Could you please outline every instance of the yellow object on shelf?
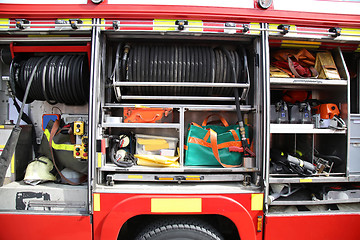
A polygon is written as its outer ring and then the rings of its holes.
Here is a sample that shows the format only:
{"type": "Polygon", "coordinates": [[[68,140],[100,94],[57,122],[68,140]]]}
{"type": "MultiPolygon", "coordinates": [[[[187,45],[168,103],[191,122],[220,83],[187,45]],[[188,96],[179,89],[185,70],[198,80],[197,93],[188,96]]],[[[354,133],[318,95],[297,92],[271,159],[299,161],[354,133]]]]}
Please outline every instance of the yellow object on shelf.
{"type": "Polygon", "coordinates": [[[169,147],[169,143],[164,139],[148,139],[140,138],[138,139],[137,140],[138,144],[143,145],[145,149],[145,151],[154,151],[162,149],[168,149],[169,147]]]}
{"type": "Polygon", "coordinates": [[[142,166],[159,167],[171,167],[176,168],[180,167],[180,165],[178,161],[179,160],[179,156],[173,157],[169,156],[151,155],[147,155],[135,154],[134,157],[135,157],[139,160],[137,160],[137,164],[142,166]]]}
{"type": "Polygon", "coordinates": [[[288,74],[277,67],[273,66],[270,66],[270,77],[275,78],[289,78],[290,76],[288,74]]]}
{"type": "Polygon", "coordinates": [[[338,72],[336,65],[331,54],[331,52],[327,51],[325,52],[318,52],[316,56],[316,59],[315,68],[318,72],[319,73],[319,77],[317,78],[326,79],[339,80],[341,79],[338,72]]]}

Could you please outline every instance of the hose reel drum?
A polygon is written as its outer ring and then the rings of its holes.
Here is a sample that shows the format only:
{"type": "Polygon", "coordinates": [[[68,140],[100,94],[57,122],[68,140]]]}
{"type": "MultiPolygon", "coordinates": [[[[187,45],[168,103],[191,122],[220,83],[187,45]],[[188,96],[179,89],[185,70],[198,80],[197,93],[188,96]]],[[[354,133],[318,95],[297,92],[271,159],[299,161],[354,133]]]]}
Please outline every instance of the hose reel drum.
{"type": "Polygon", "coordinates": [[[19,55],[14,58],[10,67],[10,82],[9,82],[12,93],[14,95],[21,101],[22,101],[29,77],[33,69],[37,66],[36,70],[26,103],[30,103],[36,100],[49,102],[50,104],[63,103],[70,105],[83,105],[88,101],[89,95],[89,64],[86,56],[82,55],[53,55],[42,57],[26,57],[19,55]]]}
{"type": "Polygon", "coordinates": [[[134,43],[121,43],[117,46],[114,70],[112,76],[114,88],[117,100],[121,100],[122,95],[151,96],[233,96],[233,87],[226,86],[226,84],[234,84],[234,79],[232,76],[232,65],[235,66],[236,80],[237,84],[249,84],[249,72],[247,66],[246,58],[240,48],[232,47],[197,45],[171,44],[167,43],[162,45],[158,44],[134,43]],[[215,87],[214,84],[223,84],[215,87]],[[226,51],[230,54],[227,56],[226,51]],[[233,64],[230,62],[229,56],[233,64]]]}

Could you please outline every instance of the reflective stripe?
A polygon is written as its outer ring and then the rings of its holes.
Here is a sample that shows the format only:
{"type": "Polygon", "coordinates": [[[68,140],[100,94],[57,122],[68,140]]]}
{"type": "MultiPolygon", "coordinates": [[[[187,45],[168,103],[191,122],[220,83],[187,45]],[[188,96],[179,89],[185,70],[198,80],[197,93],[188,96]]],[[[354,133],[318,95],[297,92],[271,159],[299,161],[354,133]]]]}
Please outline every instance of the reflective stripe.
{"type": "Polygon", "coordinates": [[[260,27],[260,23],[250,23],[249,29],[250,27],[250,33],[253,34],[260,34],[260,31],[255,30],[251,30],[251,28],[255,28],[259,29],[260,27]]]}
{"type": "Polygon", "coordinates": [[[200,198],[152,198],[151,201],[151,212],[154,213],[179,213],[183,212],[187,213],[192,212],[198,212],[196,213],[202,212],[202,199],[200,198]]]}
{"type": "Polygon", "coordinates": [[[153,28],[154,31],[174,31],[176,30],[175,27],[161,27],[161,25],[174,25],[176,20],[168,19],[154,19],[153,22],[154,27],[153,28]]]}
{"type": "Polygon", "coordinates": [[[93,210],[96,211],[100,211],[101,207],[100,209],[100,194],[98,193],[94,193],[93,198],[93,210]]]}
{"type": "Polygon", "coordinates": [[[15,172],[15,162],[14,155],[13,153],[11,160],[11,173],[14,174],[15,172]]]}
{"type": "MultiPolygon", "coordinates": [[[[0,24],[9,24],[10,23],[9,19],[1,18],[0,19],[0,24]]],[[[9,28],[9,26],[0,26],[0,28],[9,28]]]]}
{"type": "Polygon", "coordinates": [[[262,211],[263,209],[263,194],[251,194],[251,210],[254,211],[262,211]]]}
{"type": "MultiPolygon", "coordinates": [[[[92,24],[92,19],[79,19],[83,22],[82,24],[88,24],[92,24]]],[[[93,27],[89,26],[81,26],[81,24],[80,24],[78,24],[79,28],[84,29],[90,29],[93,27]]],[[[71,20],[68,18],[62,18],[57,20],[64,20],[69,22],[71,20]]]]}
{"type": "Polygon", "coordinates": [[[98,167],[99,169],[102,165],[102,153],[99,152],[98,155],[98,167]]]}
{"type": "MultiPolygon", "coordinates": [[[[52,148],[56,149],[54,150],[58,150],[73,151],[74,149],[74,145],[70,144],[56,144],[53,140],[52,143],[52,148]]],[[[47,138],[48,142],[50,138],[50,133],[48,129],[45,129],[44,133],[47,138]]]]}

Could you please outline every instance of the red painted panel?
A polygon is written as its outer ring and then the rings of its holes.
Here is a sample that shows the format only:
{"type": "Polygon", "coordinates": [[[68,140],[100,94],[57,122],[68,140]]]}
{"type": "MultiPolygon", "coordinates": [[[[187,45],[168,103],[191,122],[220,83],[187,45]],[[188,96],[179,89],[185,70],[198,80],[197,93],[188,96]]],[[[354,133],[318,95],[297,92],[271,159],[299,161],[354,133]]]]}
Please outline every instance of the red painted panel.
{"type": "Polygon", "coordinates": [[[90,221],[90,216],[76,216],[42,215],[14,214],[0,214],[0,221],[1,225],[0,230],[0,239],[15,239],[38,240],[62,240],[67,239],[88,240],[92,240],[92,229],[90,221]]]}
{"type": "Polygon", "coordinates": [[[306,240],[346,240],[360,240],[360,214],[336,215],[328,215],[304,216],[271,216],[265,218],[265,235],[264,240],[306,240]]]}
{"type": "MultiPolygon", "coordinates": [[[[115,240],[122,225],[129,219],[135,216],[145,214],[159,214],[151,212],[151,198],[202,198],[202,213],[177,213],[179,214],[216,214],[224,216],[230,219],[238,228],[242,240],[262,240],[262,232],[258,233],[255,228],[257,221],[257,216],[262,216],[262,211],[251,211],[251,194],[236,194],[214,195],[215,194],[197,195],[194,194],[184,195],[173,194],[169,195],[147,195],[104,193],[100,193],[100,211],[94,213],[94,239],[99,240],[115,240]]],[[[168,213],[171,214],[177,214],[175,213],[168,213]]]]}
{"type": "Polygon", "coordinates": [[[216,7],[182,6],[148,5],[109,5],[105,2],[98,5],[93,4],[81,5],[77,4],[69,5],[54,5],[38,4],[34,5],[30,4],[1,4],[0,14],[0,18],[37,18],[41,19],[58,18],[84,18],[131,19],[192,19],[212,21],[256,22],[266,22],[273,23],[292,24],[308,26],[314,26],[314,22],[317,26],[336,27],[334,26],[360,28],[360,15],[355,15],[316,13],[308,13],[292,11],[283,11],[268,9],[269,10],[238,8],[216,7]]]}

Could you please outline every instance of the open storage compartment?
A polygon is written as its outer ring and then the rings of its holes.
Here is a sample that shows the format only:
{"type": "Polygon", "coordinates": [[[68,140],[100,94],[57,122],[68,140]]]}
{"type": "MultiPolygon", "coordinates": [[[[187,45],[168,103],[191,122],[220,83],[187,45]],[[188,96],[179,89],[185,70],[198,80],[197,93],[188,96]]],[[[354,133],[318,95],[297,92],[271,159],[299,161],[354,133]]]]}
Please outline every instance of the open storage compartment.
{"type": "Polygon", "coordinates": [[[218,33],[169,33],[161,34],[156,32],[146,33],[103,31],[101,35],[103,56],[107,67],[103,76],[108,76],[108,85],[105,80],[100,81],[101,90],[106,94],[101,103],[101,133],[97,136],[102,146],[101,160],[97,166],[97,183],[111,185],[123,181],[139,181],[154,182],[158,181],[179,182],[225,182],[244,181],[253,182],[260,173],[260,154],[262,146],[260,142],[261,117],[259,112],[263,100],[259,91],[263,86],[259,78],[259,67],[260,39],[258,35],[249,35],[218,33]],[[242,159],[233,167],[224,167],[219,164],[188,164],[186,157],[188,146],[188,134],[191,124],[201,125],[209,115],[208,124],[220,126],[224,123],[219,119],[224,118],[228,124],[236,129],[238,119],[235,104],[234,89],[238,90],[241,113],[248,126],[247,131],[252,151],[258,155],[246,163],[242,159]],[[126,158],[134,154],[132,166],[121,167],[111,159],[113,139],[126,133],[130,140],[130,147],[125,147],[130,154],[125,154],[126,158]],[[142,147],[161,154],[152,157],[167,164],[150,163],[147,156],[137,155],[139,139],[142,147]],[[177,139],[177,144],[175,149],[167,145],[167,139],[177,139]],[[141,116],[155,109],[154,115],[141,116]],[[145,134],[147,139],[137,137],[145,134]],[[236,77],[233,79],[233,66],[236,77]],[[175,163],[170,162],[176,157],[175,163]]]}
{"type": "MultiPolygon", "coordinates": [[[[358,209],[359,191],[357,184],[353,184],[348,172],[349,162],[349,131],[351,131],[350,114],[350,79],[342,47],[346,50],[351,43],[344,44],[332,39],[309,34],[301,37],[299,33],[286,35],[276,34],[270,34],[269,39],[271,65],[269,82],[270,104],[269,108],[270,112],[269,127],[270,137],[269,148],[270,152],[269,171],[269,181],[270,185],[267,202],[269,206],[268,216],[279,216],[284,214],[307,215],[316,215],[331,211],[333,213],[345,213],[358,209]],[[274,57],[280,52],[286,52],[291,54],[285,65],[291,66],[291,62],[300,62],[301,56],[305,58],[304,49],[313,56],[313,65],[303,65],[308,71],[309,76],[295,76],[292,69],[274,69],[279,59],[274,57]],[[324,61],[333,66],[329,70],[338,77],[330,77],[324,73],[329,67],[316,68],[320,64],[319,55],[325,52],[329,54],[324,61]],[[314,74],[310,66],[316,69],[319,75],[314,74]]],[[[299,72],[303,71],[300,66],[299,72]]]]}
{"type": "MultiPolygon", "coordinates": [[[[84,167],[82,176],[85,181],[75,186],[68,184],[66,180],[56,179],[57,173],[51,160],[43,158],[45,154],[43,150],[37,149],[34,144],[40,144],[48,137],[45,130],[49,120],[62,119],[67,124],[72,124],[76,121],[82,121],[81,135],[74,136],[76,143],[59,142],[53,144],[54,149],[65,147],[71,155],[75,156],[76,146],[82,146],[81,137],[88,136],[88,110],[91,43],[89,29],[80,29],[75,33],[68,32],[69,37],[64,37],[54,30],[52,38],[42,35],[40,39],[35,36],[44,32],[48,34],[48,30],[39,28],[31,40],[23,33],[17,35],[16,39],[3,38],[0,36],[0,46],[3,52],[0,70],[0,74],[2,78],[1,95],[3,102],[2,109],[0,133],[3,148],[9,137],[10,131],[14,128],[18,114],[13,104],[15,100],[20,106],[25,90],[34,71],[34,75],[27,100],[28,108],[24,111],[30,119],[22,121],[22,129],[15,153],[5,177],[4,185],[0,189],[0,211],[6,212],[17,211],[25,211],[29,213],[37,213],[42,212],[60,214],[88,214],[89,210],[88,186],[87,177],[88,161],[84,158],[82,163],[84,167]],[[6,58],[5,52],[9,53],[8,59],[6,58]],[[28,184],[24,183],[25,179],[28,184]]],[[[60,164],[56,160],[59,169],[66,178],[76,183],[80,174],[60,164]]],[[[76,123],[73,128],[76,132],[76,123]]]]}

